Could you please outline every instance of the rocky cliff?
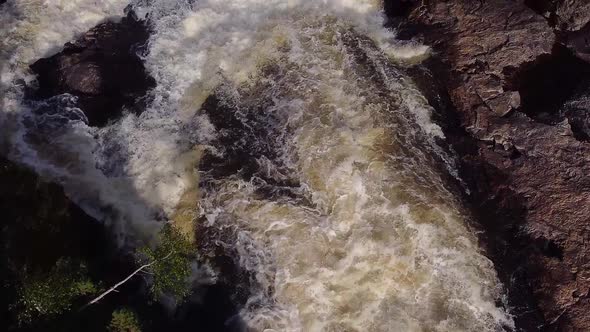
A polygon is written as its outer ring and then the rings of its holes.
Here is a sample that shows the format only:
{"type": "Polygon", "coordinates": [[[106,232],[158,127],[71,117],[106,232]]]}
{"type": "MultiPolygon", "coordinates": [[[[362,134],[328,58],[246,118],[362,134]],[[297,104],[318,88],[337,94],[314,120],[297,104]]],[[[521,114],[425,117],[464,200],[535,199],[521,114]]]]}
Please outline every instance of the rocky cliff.
{"type": "Polygon", "coordinates": [[[527,330],[590,331],[590,319],[586,313],[590,310],[590,252],[585,248],[590,238],[590,141],[590,65],[587,61],[589,35],[590,5],[587,1],[523,1],[489,0],[485,1],[391,1],[386,6],[392,25],[397,28],[400,37],[419,40],[433,47],[436,55],[425,63],[443,96],[448,97],[446,119],[457,116],[459,129],[447,124],[447,131],[462,159],[462,174],[469,184],[472,193],[468,198],[487,232],[485,241],[508,289],[514,312],[521,328],[527,330]]]}

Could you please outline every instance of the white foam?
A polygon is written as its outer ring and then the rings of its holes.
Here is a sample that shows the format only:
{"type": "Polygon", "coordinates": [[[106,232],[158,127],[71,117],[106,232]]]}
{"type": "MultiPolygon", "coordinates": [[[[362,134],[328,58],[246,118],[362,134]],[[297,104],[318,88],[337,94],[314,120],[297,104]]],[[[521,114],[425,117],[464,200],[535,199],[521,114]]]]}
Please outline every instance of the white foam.
{"type": "Polygon", "coordinates": [[[77,35],[83,33],[100,22],[109,18],[116,19],[122,15],[124,7],[128,4],[128,0],[22,0],[10,0],[0,8],[0,21],[2,25],[0,32],[0,46],[2,83],[12,85],[14,79],[25,78],[28,73],[27,66],[37,59],[51,55],[60,50],[63,44],[71,40],[77,35]]]}
{"type": "Polygon", "coordinates": [[[54,104],[55,117],[37,116],[31,113],[36,106],[22,105],[23,89],[22,83],[35,84],[28,66],[39,58],[49,56],[61,49],[63,45],[104,20],[119,20],[128,0],[97,1],[93,0],[21,0],[9,1],[0,7],[0,20],[2,24],[0,31],[0,93],[2,100],[0,123],[4,129],[1,144],[10,144],[11,157],[32,167],[44,176],[63,183],[68,194],[94,216],[112,223],[123,239],[134,232],[131,240],[151,238],[158,227],[153,221],[153,207],[148,206],[134,195],[134,188],[120,179],[113,179],[106,176],[94,166],[100,157],[94,153],[97,149],[96,130],[87,126],[80,120],[63,121],[72,118],[68,113],[80,111],[54,104]],[[38,130],[30,124],[37,126],[52,126],[45,139],[49,139],[45,144],[36,147],[30,146],[29,130],[38,130]],[[116,209],[117,213],[105,215],[105,210],[116,209]]]}
{"type": "MultiPolygon", "coordinates": [[[[242,1],[226,5],[237,9],[231,23],[219,22],[211,28],[193,26],[193,20],[204,24],[199,15],[212,16],[215,1],[204,1],[183,19],[183,27],[190,26],[191,38],[206,30],[201,38],[188,42],[181,37],[175,39],[183,48],[174,62],[187,60],[193,76],[200,80],[204,72],[222,71],[222,75],[246,91],[232,100],[249,100],[248,87],[257,85],[256,68],[267,61],[285,69],[275,76],[263,77],[262,81],[271,80],[272,91],[257,92],[258,101],[270,94],[274,103],[268,111],[288,118],[289,128],[295,128],[294,140],[283,145],[283,153],[298,156],[291,167],[310,194],[315,210],[291,201],[287,203],[255,198],[256,185],[230,176],[200,202],[212,227],[226,228],[228,220],[241,230],[236,242],[241,266],[254,274],[252,296],[242,312],[243,317],[252,330],[277,331],[372,330],[377,331],[496,331],[513,325],[511,317],[494,303],[501,295],[501,289],[490,261],[481,254],[460,205],[445,187],[433,155],[448,161],[447,155],[435,144],[435,138],[443,137],[441,129],[430,120],[430,106],[411,83],[387,66],[384,55],[391,43],[379,51],[357,38],[361,34],[373,36],[387,33],[378,26],[366,25],[376,13],[361,7],[360,11],[349,11],[344,1],[332,11],[332,2],[310,3],[298,2],[299,7],[287,7],[259,8],[251,1],[245,14],[242,1]],[[214,57],[191,58],[190,54],[204,49],[214,57]],[[365,53],[371,65],[356,62],[357,53],[365,53]],[[346,37],[349,21],[356,31],[346,37]]],[[[169,38],[178,36],[167,35],[163,45],[175,45],[169,38]]],[[[155,39],[153,47],[161,47],[155,39]]],[[[373,37],[378,46],[385,46],[373,37]]]]}

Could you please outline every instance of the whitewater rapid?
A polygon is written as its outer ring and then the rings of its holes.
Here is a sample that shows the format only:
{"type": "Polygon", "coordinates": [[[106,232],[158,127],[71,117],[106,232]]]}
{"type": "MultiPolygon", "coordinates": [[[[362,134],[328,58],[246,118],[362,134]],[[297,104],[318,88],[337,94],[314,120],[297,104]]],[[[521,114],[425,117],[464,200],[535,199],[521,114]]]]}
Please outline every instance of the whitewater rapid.
{"type": "Polygon", "coordinates": [[[198,247],[219,246],[232,249],[234,263],[248,274],[247,302],[241,305],[240,318],[251,331],[497,331],[514,329],[512,317],[501,304],[503,292],[491,262],[482,253],[464,207],[444,179],[456,176],[452,156],[436,142],[445,139],[441,130],[431,119],[432,108],[399,67],[428,55],[427,46],[399,43],[385,27],[380,2],[369,0],[139,0],[131,3],[139,17],[147,17],[153,30],[144,62],[157,83],[144,114],[129,114],[103,128],[89,128],[67,95],[47,102],[58,110],[51,117],[33,112],[37,105],[24,101],[23,86],[35,83],[27,64],[58,51],[60,46],[101,21],[120,17],[129,1],[98,1],[90,0],[10,1],[0,9],[2,107],[3,144],[9,146],[11,158],[34,167],[38,172],[63,184],[69,196],[95,217],[111,226],[125,248],[151,240],[166,220],[194,238],[198,247]],[[45,137],[31,143],[31,134],[45,137]]]}

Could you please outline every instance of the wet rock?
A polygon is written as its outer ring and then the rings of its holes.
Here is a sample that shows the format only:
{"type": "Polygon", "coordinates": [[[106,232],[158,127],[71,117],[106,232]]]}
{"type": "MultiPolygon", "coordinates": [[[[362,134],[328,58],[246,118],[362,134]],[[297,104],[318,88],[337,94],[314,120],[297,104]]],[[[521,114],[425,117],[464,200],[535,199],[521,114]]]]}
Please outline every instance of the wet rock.
{"type": "Polygon", "coordinates": [[[138,113],[143,109],[144,105],[141,99],[145,96],[147,91],[155,86],[155,80],[146,72],[140,57],[144,50],[149,34],[146,24],[138,20],[131,11],[128,16],[118,22],[106,22],[98,25],[73,42],[65,45],[62,51],[48,58],[41,59],[31,65],[31,69],[38,75],[39,88],[34,93],[36,98],[43,99],[66,93],[72,94],[78,98],[78,106],[83,110],[92,126],[101,126],[118,117],[124,109],[138,113]]]}
{"type": "Polygon", "coordinates": [[[408,21],[398,26],[401,34],[410,34],[434,47],[439,58],[430,69],[440,79],[460,125],[449,136],[461,155],[463,177],[470,187],[471,194],[468,198],[487,233],[484,240],[507,288],[518,325],[526,331],[590,331],[590,250],[585,247],[590,239],[590,231],[587,226],[590,218],[590,145],[587,140],[588,126],[588,90],[585,64],[559,45],[560,38],[551,25],[551,14],[556,23],[566,20],[574,28],[582,25],[581,15],[590,11],[568,12],[565,5],[574,5],[576,1],[563,2],[541,1],[539,8],[531,9],[529,1],[428,1],[416,1],[408,16],[408,21]],[[548,8],[545,15],[539,15],[543,8],[548,8]],[[468,137],[459,137],[464,129],[468,137]]]}
{"type": "Polygon", "coordinates": [[[580,58],[590,63],[590,2],[585,0],[528,0],[524,2],[531,8],[548,19],[549,24],[554,27],[561,43],[569,48],[580,58]]]}

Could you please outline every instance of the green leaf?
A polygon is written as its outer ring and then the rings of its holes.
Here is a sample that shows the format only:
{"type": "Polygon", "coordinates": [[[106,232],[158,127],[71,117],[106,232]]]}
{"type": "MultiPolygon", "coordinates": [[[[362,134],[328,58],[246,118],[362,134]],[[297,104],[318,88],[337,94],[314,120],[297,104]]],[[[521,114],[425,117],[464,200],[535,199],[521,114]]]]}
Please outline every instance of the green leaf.
{"type": "Polygon", "coordinates": [[[141,326],[138,318],[135,312],[127,308],[123,308],[113,312],[111,321],[107,329],[110,332],[141,332],[141,326]]]}
{"type": "Polygon", "coordinates": [[[140,252],[144,258],[143,263],[154,263],[146,270],[153,274],[153,284],[151,289],[154,300],[165,294],[172,295],[179,301],[186,297],[190,292],[190,286],[188,281],[191,273],[191,257],[193,254],[193,248],[188,238],[170,225],[166,225],[160,233],[158,246],[153,249],[149,247],[141,248],[140,252]]]}

